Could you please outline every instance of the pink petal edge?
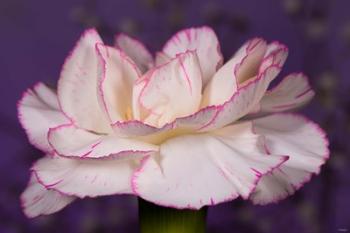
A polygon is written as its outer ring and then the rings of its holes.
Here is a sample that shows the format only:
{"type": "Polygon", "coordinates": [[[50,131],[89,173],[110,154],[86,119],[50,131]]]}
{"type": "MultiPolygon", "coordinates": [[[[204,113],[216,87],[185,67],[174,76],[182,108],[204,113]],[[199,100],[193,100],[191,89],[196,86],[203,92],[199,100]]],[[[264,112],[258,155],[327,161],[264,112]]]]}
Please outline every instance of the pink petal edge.
{"type": "Polygon", "coordinates": [[[88,194],[80,195],[82,194],[77,194],[70,192],[60,190],[60,188],[58,188],[54,187],[65,180],[63,178],[54,183],[48,184],[43,181],[38,173],[35,168],[36,163],[38,163],[38,161],[35,161],[30,170],[35,176],[38,182],[39,183],[48,190],[52,190],[57,192],[61,194],[62,195],[70,196],[74,196],[80,198],[87,198],[85,197],[91,198],[95,198],[99,196],[119,195],[126,195],[133,194],[130,192],[120,192],[120,191],[112,193],[97,195],[88,194]]]}
{"type": "Polygon", "coordinates": [[[98,78],[98,85],[97,83],[98,91],[98,95],[100,95],[102,106],[106,113],[109,120],[110,120],[111,124],[114,124],[112,118],[111,120],[111,116],[108,105],[107,105],[104,93],[103,84],[106,80],[106,71],[107,67],[106,66],[107,62],[106,61],[103,57],[100,47],[102,47],[102,46],[107,49],[113,49],[118,50],[122,59],[132,67],[133,67],[135,72],[138,76],[139,77],[141,77],[141,72],[133,60],[126,55],[123,51],[116,48],[105,45],[101,43],[97,43],[95,46],[95,49],[98,55],[99,59],[99,61],[103,67],[102,75],[103,76],[98,78]]]}
{"type": "MultiPolygon", "coordinates": [[[[74,52],[75,52],[79,45],[79,42],[85,37],[89,34],[93,34],[95,36],[100,36],[95,28],[89,28],[91,29],[86,29],[80,37],[78,41],[76,43],[73,49],[71,50],[70,51],[64,62],[62,67],[64,67],[66,63],[68,63],[72,56],[74,52]]],[[[69,116],[69,114],[64,111],[60,102],[59,93],[60,91],[59,86],[58,84],[57,89],[58,101],[61,112],[66,116],[66,118],[70,120],[70,122],[74,123],[74,122],[73,118],[69,116]]],[[[60,78],[58,81],[59,84],[60,80],[60,78]]]]}
{"type": "MultiPolygon", "coordinates": [[[[40,86],[45,84],[41,82],[37,82],[32,88],[27,88],[26,91],[23,92],[21,97],[17,102],[16,107],[17,105],[17,116],[19,120],[21,126],[24,130],[31,145],[32,145],[38,149],[48,154],[53,154],[54,152],[53,150],[49,150],[33,140],[29,129],[26,127],[24,122],[23,115],[20,105],[21,107],[23,104],[24,99],[33,94],[31,93],[34,91],[40,86]]],[[[60,109],[57,109],[57,111],[60,111],[60,109]]],[[[64,115],[64,114],[62,111],[61,113],[64,115]]]]}
{"type": "MultiPolygon", "coordinates": [[[[177,44],[176,40],[178,40],[180,34],[185,33],[185,36],[186,34],[188,40],[191,41],[190,35],[190,31],[197,30],[203,30],[210,34],[214,35],[217,42],[217,45],[216,50],[219,57],[219,59],[215,67],[215,70],[218,70],[222,65],[224,60],[223,56],[221,52],[221,49],[219,41],[215,32],[211,27],[204,25],[205,26],[198,27],[194,27],[183,29],[175,33],[164,45],[161,51],[163,52],[168,49],[167,48],[171,46],[171,44],[177,44]]],[[[202,83],[205,84],[205,83],[206,82],[202,83]]],[[[208,81],[210,80],[205,80],[208,81]]]]}
{"type": "MultiPolygon", "coordinates": [[[[160,206],[177,209],[184,209],[197,210],[201,208],[206,205],[199,206],[201,207],[196,207],[189,204],[185,207],[178,206],[159,202],[155,202],[154,200],[149,200],[141,195],[138,191],[138,188],[136,180],[138,177],[143,171],[146,164],[148,160],[150,160],[152,155],[148,155],[143,158],[140,163],[139,166],[134,172],[131,179],[131,187],[134,194],[148,201],[160,206]]],[[[260,180],[264,175],[269,174],[274,170],[277,169],[290,158],[286,155],[283,156],[281,156],[281,161],[276,166],[272,167],[267,171],[264,173],[259,172],[252,168],[251,168],[254,173],[255,171],[256,176],[256,178],[254,182],[254,186],[252,187],[247,196],[242,196],[243,200],[248,200],[253,192],[254,192],[260,180]]],[[[214,202],[214,198],[210,198],[210,203],[206,206],[213,206],[222,203],[234,200],[240,196],[239,194],[235,194],[228,198],[218,202],[214,202]]],[[[269,156],[268,148],[265,146],[266,153],[267,155],[265,156],[269,156]]],[[[253,134],[255,134],[253,126],[251,129],[253,134]]]]}
{"type": "Polygon", "coordinates": [[[102,142],[100,141],[92,145],[91,146],[90,150],[83,154],[79,156],[75,155],[66,155],[59,153],[53,144],[52,144],[50,139],[55,131],[59,130],[62,128],[74,126],[74,124],[70,123],[69,124],[65,124],[52,128],[50,128],[47,135],[47,139],[55,154],[59,155],[58,156],[70,159],[83,160],[102,160],[117,159],[121,159],[126,157],[130,157],[130,159],[134,158],[143,157],[151,153],[155,152],[155,150],[125,150],[115,153],[111,153],[107,155],[99,157],[93,157],[89,156],[93,151],[95,147],[99,145],[102,142]]]}
{"type": "MultiPolygon", "coordinates": [[[[315,93],[312,88],[310,84],[308,76],[301,72],[294,72],[289,74],[284,78],[274,87],[267,91],[266,94],[268,95],[279,89],[280,87],[284,85],[284,83],[289,81],[290,79],[301,78],[304,80],[307,87],[304,91],[296,96],[295,95],[295,99],[298,99],[304,96],[309,93],[313,93],[312,94],[314,97],[315,93]]],[[[291,104],[288,106],[283,105],[281,106],[276,106],[273,108],[280,108],[291,107],[291,108],[296,104],[291,104]]]]}
{"type": "MultiPolygon", "coordinates": [[[[304,116],[296,113],[289,113],[283,112],[285,113],[275,113],[271,115],[280,115],[291,116],[297,118],[298,118],[309,124],[319,133],[320,137],[322,140],[326,149],[326,153],[322,157],[324,161],[324,163],[320,165],[318,171],[314,173],[310,173],[302,182],[297,185],[290,185],[294,188],[293,193],[297,191],[307,183],[311,181],[312,177],[320,174],[321,168],[330,157],[329,140],[327,137],[327,135],[323,129],[316,123],[304,116]]],[[[292,195],[288,193],[284,195],[281,195],[272,201],[262,202],[254,202],[254,204],[259,205],[265,205],[273,203],[275,204],[283,200],[289,196],[292,195]]],[[[253,190],[252,194],[255,191],[253,190]]],[[[269,154],[268,150],[267,148],[267,151],[269,154]]],[[[253,130],[254,132],[254,127],[253,130]]]]}
{"type": "MultiPolygon", "coordinates": [[[[143,197],[138,191],[137,183],[136,180],[139,175],[139,174],[143,172],[143,168],[147,162],[151,157],[151,155],[147,155],[149,156],[146,156],[142,159],[138,169],[133,173],[131,181],[131,185],[133,193],[138,196],[141,197],[146,200],[160,206],[177,209],[184,209],[197,210],[201,208],[206,205],[198,207],[193,206],[189,204],[185,207],[178,206],[174,205],[171,205],[159,202],[156,202],[152,200],[149,200],[143,197]]],[[[287,156],[283,156],[281,162],[274,167],[273,167],[268,171],[265,173],[261,173],[256,171],[256,180],[254,181],[254,185],[249,192],[249,195],[245,197],[241,196],[244,200],[248,200],[250,196],[255,190],[258,184],[258,183],[263,176],[263,175],[271,173],[274,169],[276,169],[289,159],[289,157],[287,156]]],[[[206,206],[213,206],[222,203],[234,200],[239,197],[239,194],[235,194],[228,198],[219,202],[215,202],[213,198],[211,198],[211,202],[206,206]]]]}
{"type": "Polygon", "coordinates": [[[121,50],[124,50],[121,48],[120,47],[117,42],[121,37],[126,37],[131,40],[135,43],[139,45],[142,49],[143,47],[143,51],[148,54],[149,57],[153,58],[153,56],[151,52],[149,50],[146,45],[139,40],[131,36],[124,33],[120,33],[115,36],[115,42],[116,40],[115,46],[121,50]]]}
{"type": "MultiPolygon", "coordinates": [[[[234,94],[230,99],[223,104],[221,105],[213,106],[217,108],[217,113],[211,121],[199,129],[201,131],[208,130],[206,129],[211,129],[210,126],[212,126],[215,122],[220,114],[225,108],[226,105],[231,102],[235,102],[235,100],[247,90],[258,83],[258,82],[264,78],[265,78],[265,73],[271,68],[277,68],[277,70],[281,70],[281,67],[277,65],[271,65],[263,72],[259,74],[259,77],[251,81],[242,87],[236,92],[234,94]]],[[[244,114],[242,117],[247,114],[244,114]]],[[[234,121],[237,120],[236,118],[234,121]]]]}
{"type": "MultiPolygon", "coordinates": [[[[20,205],[23,212],[27,218],[32,218],[36,217],[49,215],[56,212],[60,211],[73,201],[75,200],[75,197],[66,195],[60,192],[53,189],[48,189],[39,181],[34,171],[31,172],[31,177],[27,185],[26,189],[28,188],[32,181],[33,175],[35,178],[36,182],[49,192],[58,192],[56,193],[62,196],[62,198],[67,198],[65,204],[58,208],[53,211],[51,209],[49,212],[43,213],[43,212],[37,215],[29,214],[28,210],[26,209],[30,206],[27,205],[27,200],[25,200],[24,193],[26,190],[22,193],[20,197],[20,205]]],[[[42,197],[39,199],[33,201],[35,202],[30,204],[33,205],[34,205],[41,201],[43,197],[42,197]]]]}

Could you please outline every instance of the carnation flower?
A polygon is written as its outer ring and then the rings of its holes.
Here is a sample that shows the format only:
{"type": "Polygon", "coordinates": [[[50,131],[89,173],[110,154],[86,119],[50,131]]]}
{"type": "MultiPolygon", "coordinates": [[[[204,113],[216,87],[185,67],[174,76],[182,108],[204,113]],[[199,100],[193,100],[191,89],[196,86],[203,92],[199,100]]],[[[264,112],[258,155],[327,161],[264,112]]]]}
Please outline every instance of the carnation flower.
{"type": "Polygon", "coordinates": [[[269,89],[270,83],[276,78],[287,58],[288,48],[279,42],[268,43],[260,38],[253,38],[246,43],[224,64],[218,40],[213,30],[208,27],[200,27],[183,30],[174,35],[154,58],[142,43],[124,34],[118,35],[113,47],[105,45],[96,31],[92,28],[86,31],[64,63],[56,91],[41,83],[26,91],[18,105],[19,119],[31,143],[46,154],[31,167],[32,175],[28,186],[21,197],[24,211],[28,217],[50,214],[60,210],[77,198],[93,197],[120,194],[132,194],[155,204],[180,209],[195,209],[228,201],[241,197],[257,204],[266,204],[279,201],[292,194],[310,180],[312,174],[318,174],[329,155],[327,138],[319,126],[301,115],[289,112],[307,103],[315,95],[303,73],[294,73],[287,76],[276,86],[269,89]]]}

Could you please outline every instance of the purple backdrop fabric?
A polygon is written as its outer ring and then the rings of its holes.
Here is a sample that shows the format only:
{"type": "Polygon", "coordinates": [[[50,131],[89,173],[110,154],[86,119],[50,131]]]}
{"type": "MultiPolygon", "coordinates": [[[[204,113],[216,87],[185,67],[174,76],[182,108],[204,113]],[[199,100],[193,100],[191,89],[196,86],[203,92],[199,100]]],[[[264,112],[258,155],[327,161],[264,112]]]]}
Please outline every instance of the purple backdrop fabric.
{"type": "Polygon", "coordinates": [[[89,27],[96,27],[106,42],[111,43],[115,33],[123,31],[135,36],[143,41],[153,52],[161,48],[165,41],[178,29],[206,24],[213,27],[219,37],[224,55],[227,59],[248,38],[258,36],[271,40],[278,40],[288,45],[290,50],[290,55],[281,76],[294,71],[304,71],[310,78],[317,95],[311,104],[303,110],[306,115],[321,125],[329,134],[331,145],[331,158],[323,168],[321,174],[313,179],[292,197],[279,203],[266,206],[254,206],[250,203],[238,200],[210,208],[208,219],[208,233],[226,233],[303,232],[307,233],[322,232],[339,232],[350,231],[350,185],[349,158],[350,146],[348,142],[350,134],[350,2],[346,0],[257,0],[246,1],[240,0],[179,0],[175,1],[155,0],[102,1],[92,0],[49,1],[43,0],[0,0],[0,64],[1,78],[0,139],[2,151],[0,157],[0,232],[8,233],[23,232],[137,232],[137,207],[136,198],[129,196],[118,196],[79,200],[57,214],[30,220],[26,219],[20,208],[19,195],[24,189],[29,178],[29,170],[32,163],[41,156],[41,152],[30,145],[17,120],[16,103],[25,89],[40,81],[55,85],[62,63],[83,30],[89,27]]]}

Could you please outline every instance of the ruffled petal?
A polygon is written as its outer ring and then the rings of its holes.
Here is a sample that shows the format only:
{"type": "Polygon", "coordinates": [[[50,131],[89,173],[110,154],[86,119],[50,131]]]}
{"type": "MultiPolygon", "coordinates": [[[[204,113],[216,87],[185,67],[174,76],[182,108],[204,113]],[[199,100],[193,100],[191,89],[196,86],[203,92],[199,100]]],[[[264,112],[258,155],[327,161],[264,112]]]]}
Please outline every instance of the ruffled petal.
{"type": "Polygon", "coordinates": [[[255,38],[245,43],[227,63],[218,70],[210,81],[207,85],[204,91],[202,103],[202,106],[216,105],[220,105],[229,100],[243,82],[257,75],[259,67],[265,54],[266,48],[267,46],[265,41],[259,38],[255,38]]]}
{"type": "Polygon", "coordinates": [[[280,67],[282,67],[285,63],[287,59],[288,55],[289,52],[287,46],[279,42],[276,41],[269,44],[268,44],[264,58],[259,68],[259,72],[260,72],[272,65],[277,65],[280,67]]]}
{"type": "Polygon", "coordinates": [[[83,129],[78,128],[73,125],[69,124],[50,129],[48,136],[48,139],[51,145],[60,156],[67,157],[91,159],[112,158],[120,158],[141,157],[158,150],[158,147],[154,145],[140,141],[132,139],[118,137],[114,135],[98,135],[83,129]]]}
{"type": "Polygon", "coordinates": [[[47,153],[52,153],[52,149],[49,144],[47,140],[47,134],[50,128],[69,122],[69,121],[63,114],[59,109],[59,107],[56,93],[52,90],[42,83],[38,83],[34,88],[26,91],[21,99],[18,103],[18,115],[20,122],[22,126],[26,132],[30,142],[39,149],[47,153]]]}
{"type": "Polygon", "coordinates": [[[294,73],[287,76],[275,87],[267,92],[260,102],[260,112],[278,112],[285,111],[301,107],[311,100],[315,94],[310,86],[307,78],[304,74],[300,73],[294,73]]]}
{"type": "Polygon", "coordinates": [[[156,55],[155,61],[155,65],[158,66],[162,65],[171,61],[171,57],[170,57],[164,53],[162,52],[157,52],[156,55]]]}
{"type": "Polygon", "coordinates": [[[255,204],[267,204],[272,202],[276,202],[283,199],[292,194],[310,180],[313,174],[318,174],[321,167],[329,157],[328,141],[324,132],[318,125],[299,115],[293,114],[276,114],[258,120],[254,120],[254,129],[257,134],[264,135],[268,152],[274,154],[282,153],[289,155],[289,160],[283,164],[269,175],[263,177],[259,182],[255,192],[252,194],[251,199],[255,204]]]}
{"type": "Polygon", "coordinates": [[[134,120],[122,122],[116,122],[113,126],[114,131],[119,135],[124,136],[135,136],[133,137],[142,136],[149,136],[155,134],[164,133],[173,130],[178,130],[184,133],[184,130],[188,132],[192,132],[196,131],[204,126],[212,120],[215,116],[217,114],[218,108],[214,106],[210,106],[202,109],[191,115],[183,117],[177,118],[172,122],[164,125],[164,126],[159,128],[144,123],[140,121],[134,120]]]}
{"type": "Polygon", "coordinates": [[[22,207],[24,212],[27,217],[32,218],[42,215],[48,215],[59,211],[76,199],[74,197],[62,194],[54,190],[49,190],[39,183],[35,175],[36,174],[32,174],[28,185],[26,189],[21,196],[21,201],[22,207]]]}
{"type": "Polygon", "coordinates": [[[192,133],[200,129],[208,123],[217,113],[217,108],[214,106],[209,106],[211,107],[204,108],[197,112],[191,115],[184,117],[177,118],[173,122],[165,124],[165,125],[159,128],[144,123],[140,121],[135,120],[123,122],[116,122],[113,126],[115,132],[122,137],[135,137],[139,140],[158,145],[170,138],[175,137],[186,134],[192,133]]]}
{"type": "Polygon", "coordinates": [[[98,57],[95,48],[96,43],[102,43],[101,39],[96,31],[92,29],[86,31],[81,37],[76,46],[70,55],[66,60],[63,66],[58,85],[58,96],[62,111],[77,125],[83,128],[101,133],[106,133],[111,131],[108,121],[104,114],[99,104],[97,92],[97,87],[98,71],[97,73],[98,57]]]}
{"type": "Polygon", "coordinates": [[[142,162],[140,168],[133,174],[132,185],[134,192],[144,199],[162,206],[167,206],[175,208],[189,208],[198,209],[206,205],[212,205],[234,199],[240,196],[246,199],[255,188],[256,184],[261,177],[263,175],[277,167],[287,159],[285,156],[267,155],[263,146],[263,142],[260,137],[252,133],[251,123],[243,123],[229,126],[220,130],[212,132],[210,134],[192,135],[188,135],[171,139],[162,144],[159,154],[159,157],[153,156],[146,157],[142,162]]]}
{"type": "Polygon", "coordinates": [[[259,73],[259,69],[263,61],[264,57],[266,57],[267,44],[264,40],[259,38],[256,38],[249,41],[246,44],[241,50],[247,50],[244,52],[238,53],[238,56],[232,59],[235,60],[239,63],[235,63],[234,69],[234,73],[237,84],[241,86],[250,79],[256,77],[259,73]]]}
{"type": "Polygon", "coordinates": [[[175,122],[175,128],[178,128],[191,129],[194,131],[196,131],[202,128],[211,122],[213,118],[217,115],[219,108],[215,106],[208,106],[210,107],[205,107],[191,115],[185,117],[177,118],[175,122]]]}
{"type": "Polygon", "coordinates": [[[68,195],[73,195],[81,198],[117,194],[127,194],[131,193],[131,177],[135,164],[133,160],[82,160],[65,158],[57,156],[52,158],[47,157],[39,160],[32,168],[41,184],[45,185],[47,189],[57,190],[61,193],[68,195]]]}
{"type": "Polygon", "coordinates": [[[141,71],[143,73],[144,73],[149,69],[153,67],[153,58],[151,54],[148,50],[145,45],[144,45],[139,41],[127,35],[123,34],[120,34],[116,36],[115,43],[116,47],[120,49],[126,53],[136,64],[141,71]]]}
{"type": "Polygon", "coordinates": [[[272,65],[263,72],[258,75],[260,76],[238,90],[231,98],[231,99],[224,104],[218,107],[218,111],[215,117],[206,125],[201,128],[202,131],[206,131],[222,127],[235,121],[244,116],[248,113],[252,111],[259,102],[264,95],[270,83],[279,72],[280,71],[280,67],[276,65],[272,65]]]}
{"type": "Polygon", "coordinates": [[[220,49],[220,45],[217,37],[215,33],[211,28],[205,26],[203,27],[195,28],[191,28],[180,31],[173,36],[166,44],[163,49],[164,54],[168,55],[170,57],[174,58],[178,54],[183,53],[189,50],[196,51],[198,56],[200,65],[203,75],[203,86],[207,83],[214,74],[218,68],[222,65],[223,59],[220,49]]]}
{"type": "Polygon", "coordinates": [[[176,55],[178,56],[170,62],[151,71],[144,75],[144,77],[138,80],[135,85],[133,91],[133,111],[135,119],[156,127],[161,127],[166,124],[171,122],[177,118],[192,114],[198,109],[201,98],[201,90],[202,86],[201,73],[198,63],[197,55],[193,52],[190,51],[185,53],[176,55]]]}
{"type": "Polygon", "coordinates": [[[117,135],[124,136],[132,136],[130,137],[137,136],[145,136],[169,130],[174,128],[175,124],[173,123],[166,124],[162,127],[158,128],[151,125],[149,125],[137,120],[130,120],[132,121],[118,122],[114,123],[112,126],[117,135]]]}
{"type": "Polygon", "coordinates": [[[111,123],[118,121],[128,120],[132,118],[132,87],[135,80],[140,76],[140,72],[134,62],[121,51],[111,47],[100,44],[96,44],[96,50],[99,58],[98,69],[99,76],[98,79],[98,97],[111,123]]]}

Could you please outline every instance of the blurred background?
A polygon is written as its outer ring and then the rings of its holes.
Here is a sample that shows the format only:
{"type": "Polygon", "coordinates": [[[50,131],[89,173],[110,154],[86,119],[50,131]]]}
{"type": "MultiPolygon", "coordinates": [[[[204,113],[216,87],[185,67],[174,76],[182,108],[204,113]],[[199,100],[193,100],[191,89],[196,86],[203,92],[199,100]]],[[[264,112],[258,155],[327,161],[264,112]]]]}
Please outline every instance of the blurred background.
{"type": "Polygon", "coordinates": [[[290,72],[303,71],[310,77],[312,85],[316,90],[317,96],[303,111],[308,117],[317,122],[326,130],[330,138],[331,158],[323,168],[321,174],[315,177],[293,196],[279,203],[266,206],[254,206],[250,203],[238,200],[210,208],[208,219],[208,233],[246,233],[295,232],[302,233],[331,232],[350,232],[350,174],[349,170],[350,130],[350,0],[178,0],[174,1],[158,0],[64,0],[58,1],[36,0],[0,0],[0,78],[2,82],[0,86],[0,141],[1,145],[0,166],[0,233],[32,232],[38,233],[47,232],[53,233],[106,232],[137,232],[138,227],[136,198],[128,196],[116,196],[76,201],[59,213],[30,220],[25,217],[20,209],[19,195],[24,190],[29,178],[29,168],[34,161],[42,156],[40,152],[30,145],[17,120],[16,103],[25,89],[40,81],[55,85],[63,62],[84,29],[90,27],[96,27],[107,43],[112,43],[114,34],[123,31],[144,41],[152,52],[159,50],[170,36],[179,29],[192,26],[209,25],[217,32],[225,58],[229,58],[244,41],[255,36],[261,36],[268,40],[278,40],[289,46],[290,54],[281,77],[290,72]]]}

